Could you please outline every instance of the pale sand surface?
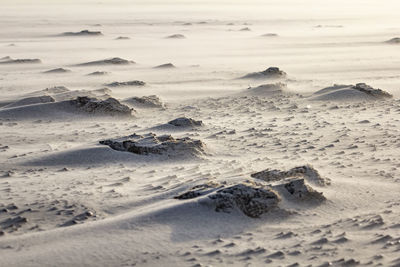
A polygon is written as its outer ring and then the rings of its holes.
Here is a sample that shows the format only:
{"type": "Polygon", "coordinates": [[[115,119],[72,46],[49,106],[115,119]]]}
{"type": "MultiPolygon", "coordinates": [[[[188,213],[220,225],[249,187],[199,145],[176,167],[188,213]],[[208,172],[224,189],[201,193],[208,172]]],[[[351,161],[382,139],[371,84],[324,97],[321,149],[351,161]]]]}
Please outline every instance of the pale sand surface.
{"type": "Polygon", "coordinates": [[[400,76],[399,71],[400,45],[390,39],[400,37],[399,5],[397,1],[335,1],[293,0],[271,1],[103,1],[5,1],[0,4],[0,220],[0,266],[264,266],[400,266],[400,76]],[[365,93],[358,83],[365,83],[393,95],[365,93]],[[320,175],[298,173],[290,168],[311,165],[320,175]],[[276,175],[251,175],[267,168],[283,171],[276,175]],[[242,184],[246,189],[234,195],[226,192],[242,184]],[[280,67],[279,75],[263,72],[270,67],[280,67]],[[306,179],[304,187],[292,186],[300,178],[306,179]],[[251,199],[244,204],[233,197],[251,199]]]}

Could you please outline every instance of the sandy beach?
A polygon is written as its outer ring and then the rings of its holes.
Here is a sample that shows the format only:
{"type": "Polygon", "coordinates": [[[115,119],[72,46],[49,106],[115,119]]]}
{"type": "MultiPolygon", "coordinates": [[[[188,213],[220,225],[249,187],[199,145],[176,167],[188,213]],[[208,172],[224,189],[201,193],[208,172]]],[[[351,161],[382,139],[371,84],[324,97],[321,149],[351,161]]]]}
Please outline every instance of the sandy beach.
{"type": "Polygon", "coordinates": [[[257,1],[141,0],[94,1],[4,0],[0,5],[0,202],[0,266],[320,266],[400,266],[400,32],[399,3],[395,1],[359,0],[352,1],[280,0],[257,1]]]}

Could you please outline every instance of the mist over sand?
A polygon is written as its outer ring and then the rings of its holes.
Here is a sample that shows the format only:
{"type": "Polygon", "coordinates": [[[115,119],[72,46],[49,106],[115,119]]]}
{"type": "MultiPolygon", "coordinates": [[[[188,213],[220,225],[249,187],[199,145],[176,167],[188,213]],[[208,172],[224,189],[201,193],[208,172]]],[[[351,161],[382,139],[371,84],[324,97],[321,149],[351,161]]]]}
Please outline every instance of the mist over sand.
{"type": "Polygon", "coordinates": [[[173,0],[127,1],[51,1],[3,0],[0,5],[0,260],[0,266],[357,266],[400,266],[400,175],[399,171],[400,87],[400,22],[398,1],[357,0],[351,1],[282,0],[256,1],[183,1],[173,0]]]}

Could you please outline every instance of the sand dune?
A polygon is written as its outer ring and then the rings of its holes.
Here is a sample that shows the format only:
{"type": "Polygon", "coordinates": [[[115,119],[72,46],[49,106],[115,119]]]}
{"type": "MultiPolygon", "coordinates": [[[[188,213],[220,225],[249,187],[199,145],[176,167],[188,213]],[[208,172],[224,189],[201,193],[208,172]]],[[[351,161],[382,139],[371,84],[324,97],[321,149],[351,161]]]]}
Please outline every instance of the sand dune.
{"type": "Polygon", "coordinates": [[[8,57],[5,57],[0,60],[0,64],[26,64],[37,63],[41,63],[41,60],[39,59],[13,59],[7,56],[8,57]]]}
{"type": "Polygon", "coordinates": [[[135,62],[116,57],[113,58],[112,58],[101,60],[93,61],[79,64],[76,66],[93,66],[112,65],[122,65],[135,64],[135,62]]]}
{"type": "Polygon", "coordinates": [[[370,100],[385,99],[392,98],[392,95],[380,89],[375,89],[363,83],[361,83],[354,85],[334,85],[334,86],[322,89],[314,93],[311,99],[315,100],[346,101],[357,101],[370,100]]]}
{"type": "Polygon", "coordinates": [[[279,79],[284,78],[286,77],[286,73],[278,68],[276,67],[270,67],[263,71],[250,73],[245,75],[246,76],[241,77],[241,79],[279,79]]]}
{"type": "Polygon", "coordinates": [[[96,31],[82,30],[83,31],[75,32],[65,32],[60,35],[64,36],[98,36],[103,35],[100,31],[96,31]]]}

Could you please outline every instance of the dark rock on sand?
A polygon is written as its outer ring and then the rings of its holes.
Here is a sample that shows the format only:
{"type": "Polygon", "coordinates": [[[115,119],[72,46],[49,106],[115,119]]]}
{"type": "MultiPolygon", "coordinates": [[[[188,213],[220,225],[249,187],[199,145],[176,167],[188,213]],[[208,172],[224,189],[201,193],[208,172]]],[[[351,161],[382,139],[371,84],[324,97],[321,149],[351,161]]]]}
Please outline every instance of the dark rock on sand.
{"type": "Polygon", "coordinates": [[[276,37],[279,35],[275,33],[267,33],[260,36],[263,37],[276,37]]]}
{"type": "Polygon", "coordinates": [[[84,96],[78,97],[74,100],[69,100],[70,104],[74,106],[80,110],[88,113],[97,114],[102,114],[114,116],[131,116],[133,110],[127,106],[122,104],[117,100],[113,98],[109,98],[105,100],[100,100],[95,98],[91,98],[84,96]]]}
{"type": "Polygon", "coordinates": [[[287,74],[283,71],[281,70],[277,67],[269,67],[269,68],[265,70],[260,72],[256,72],[250,73],[240,78],[245,79],[272,79],[285,78],[287,74]]]}
{"type": "Polygon", "coordinates": [[[201,196],[208,194],[214,191],[218,188],[220,188],[224,186],[220,184],[215,182],[209,182],[209,183],[198,185],[193,187],[188,191],[173,198],[183,200],[195,198],[201,196]]]}
{"type": "Polygon", "coordinates": [[[247,27],[243,28],[242,28],[238,31],[251,31],[251,29],[247,27]]]}
{"type": "Polygon", "coordinates": [[[165,64],[160,65],[153,67],[155,68],[164,69],[171,68],[175,68],[175,66],[171,63],[167,63],[165,64]]]}
{"type": "Polygon", "coordinates": [[[185,39],[186,37],[184,35],[180,34],[175,34],[168,36],[165,38],[170,39],[185,39]]]}
{"type": "Polygon", "coordinates": [[[95,31],[83,30],[79,32],[65,32],[61,35],[64,36],[97,36],[104,35],[99,31],[95,31]]]}
{"type": "Polygon", "coordinates": [[[318,185],[322,186],[330,184],[330,180],[326,178],[321,177],[317,170],[310,165],[305,165],[303,166],[295,167],[287,171],[283,171],[274,169],[268,169],[255,173],[251,174],[251,177],[265,181],[270,182],[279,181],[288,178],[293,178],[300,177],[304,178],[309,182],[318,185]]]}
{"type": "Polygon", "coordinates": [[[163,108],[166,106],[161,102],[160,98],[155,95],[149,95],[151,96],[136,97],[132,97],[124,100],[123,102],[138,108],[163,108]]]}
{"type": "Polygon", "coordinates": [[[106,86],[113,87],[131,86],[144,86],[145,84],[145,82],[137,80],[132,80],[134,81],[118,82],[113,82],[109,84],[106,84],[106,86]]]}
{"type": "Polygon", "coordinates": [[[41,63],[41,60],[39,59],[13,59],[10,57],[5,57],[1,59],[0,60],[0,64],[22,64],[37,63],[41,63]]]}
{"type": "Polygon", "coordinates": [[[134,63],[136,62],[127,60],[117,57],[113,58],[107,59],[102,60],[94,61],[78,64],[78,66],[88,66],[105,65],[121,65],[136,64],[134,63]]]}
{"type": "Polygon", "coordinates": [[[109,73],[105,71],[95,71],[97,72],[93,72],[86,75],[93,76],[97,76],[106,75],[109,73]]]}
{"type": "Polygon", "coordinates": [[[179,127],[190,127],[201,126],[203,125],[202,121],[197,121],[190,118],[182,117],[175,119],[168,122],[168,124],[173,125],[179,127]]]}
{"type": "Polygon", "coordinates": [[[131,38],[123,36],[120,36],[115,39],[116,40],[128,40],[131,38]]]}
{"type": "Polygon", "coordinates": [[[209,195],[209,198],[214,202],[216,211],[219,212],[219,211],[228,212],[235,208],[237,208],[243,212],[246,215],[253,218],[256,218],[267,212],[271,211],[277,208],[279,203],[280,199],[279,195],[274,191],[269,188],[265,187],[245,184],[238,184],[233,186],[232,186],[221,189],[212,194],[209,195]]]}
{"type": "Polygon", "coordinates": [[[46,73],[65,73],[70,72],[72,71],[67,69],[61,68],[55,68],[57,69],[53,69],[43,72],[46,73]]]}
{"type": "Polygon", "coordinates": [[[129,152],[136,154],[143,155],[155,154],[173,156],[197,156],[205,153],[205,144],[199,140],[194,140],[188,137],[175,139],[170,135],[164,135],[158,136],[152,133],[144,135],[138,135],[136,134],[116,139],[103,140],[98,143],[110,146],[113,150],[129,152]]]}
{"type": "Polygon", "coordinates": [[[260,217],[264,213],[271,211],[277,208],[280,201],[279,195],[269,187],[251,184],[242,184],[242,183],[227,187],[221,184],[213,182],[210,183],[199,185],[182,194],[173,198],[183,200],[191,199],[207,195],[208,199],[204,200],[215,207],[215,211],[220,212],[229,212],[235,209],[238,209],[248,216],[254,218],[260,217]]]}
{"type": "Polygon", "coordinates": [[[392,98],[393,96],[387,92],[380,89],[375,89],[372,87],[363,83],[359,83],[352,87],[354,89],[367,94],[373,97],[378,98],[392,98]]]}

